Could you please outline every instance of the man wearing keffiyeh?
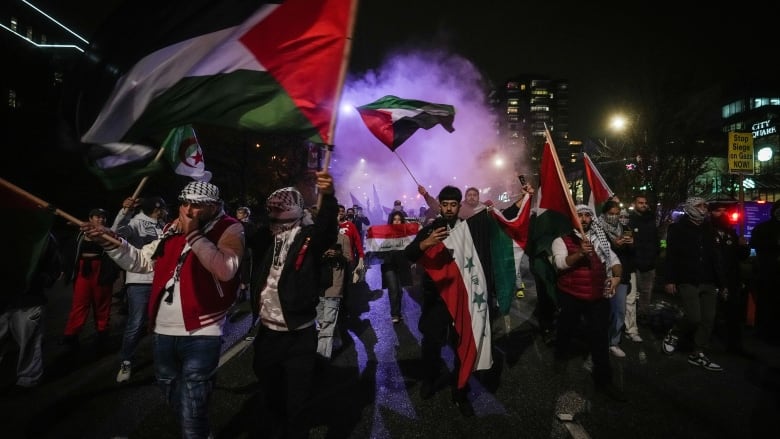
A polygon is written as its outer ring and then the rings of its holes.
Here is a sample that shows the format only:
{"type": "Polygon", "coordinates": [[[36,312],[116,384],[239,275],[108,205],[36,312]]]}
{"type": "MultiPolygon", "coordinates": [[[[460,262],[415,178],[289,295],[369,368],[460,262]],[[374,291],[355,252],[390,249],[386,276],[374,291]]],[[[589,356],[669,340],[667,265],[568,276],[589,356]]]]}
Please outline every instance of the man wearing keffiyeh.
{"type": "Polygon", "coordinates": [[[109,229],[88,224],[81,225],[81,229],[106,249],[106,254],[116,261],[121,268],[134,273],[154,273],[150,298],[149,321],[154,323],[153,345],[155,377],[170,407],[177,411],[183,437],[208,437],[212,434],[208,420],[209,404],[215,385],[222,343],[223,328],[228,312],[236,298],[240,279],[239,268],[244,250],[243,226],[235,219],[225,214],[218,187],[208,182],[194,181],[187,184],[179,195],[178,216],[165,226],[163,236],[139,249],[131,245],[109,229]],[[104,235],[113,236],[120,244],[105,239],[104,235]]]}
{"type": "Polygon", "coordinates": [[[555,239],[552,243],[552,262],[558,272],[557,288],[560,292],[558,300],[561,309],[557,322],[557,334],[555,352],[555,370],[562,373],[566,368],[568,352],[574,334],[584,316],[586,323],[586,337],[593,363],[593,377],[597,390],[618,401],[626,401],[623,392],[612,384],[612,373],[609,358],[608,330],[609,326],[610,304],[609,300],[613,295],[622,275],[622,267],[620,261],[611,248],[605,233],[594,221],[595,213],[591,208],[585,205],[578,205],[576,209],[585,237],[577,229],[566,235],[555,239]]]}
{"type": "Polygon", "coordinates": [[[666,293],[680,296],[684,312],[684,316],[667,334],[663,341],[662,348],[667,355],[673,354],[677,348],[679,337],[693,338],[693,353],[687,357],[689,364],[711,371],[722,371],[721,366],[709,360],[704,351],[709,345],[716,314],[718,291],[726,285],[722,263],[718,249],[718,233],[709,222],[705,221],[708,211],[705,200],[700,197],[692,196],[687,199],[683,207],[685,214],[675,223],[669,225],[667,233],[666,266],[665,272],[666,278],[665,289],[666,293]]]}
{"type": "Polygon", "coordinates": [[[256,266],[252,271],[250,290],[253,295],[253,311],[259,316],[260,324],[253,344],[254,352],[253,368],[259,383],[263,408],[259,424],[263,430],[260,437],[308,438],[309,424],[304,411],[313,387],[318,340],[315,326],[316,310],[319,300],[321,271],[324,263],[323,255],[336,241],[338,232],[337,217],[338,210],[332,176],[321,170],[317,175],[317,188],[322,197],[315,221],[308,216],[301,193],[293,187],[282,188],[272,193],[266,202],[270,224],[268,248],[254,249],[256,255],[265,255],[256,259],[256,266]]]}

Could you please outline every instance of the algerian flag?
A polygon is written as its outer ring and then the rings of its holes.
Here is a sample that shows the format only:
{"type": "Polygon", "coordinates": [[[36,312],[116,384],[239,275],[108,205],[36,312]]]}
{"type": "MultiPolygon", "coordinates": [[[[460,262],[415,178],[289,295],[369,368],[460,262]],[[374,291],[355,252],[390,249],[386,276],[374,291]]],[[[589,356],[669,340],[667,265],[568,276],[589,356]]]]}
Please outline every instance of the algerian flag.
{"type": "Polygon", "coordinates": [[[455,108],[451,105],[430,103],[417,100],[404,99],[389,95],[383,97],[372,103],[357,107],[359,114],[370,131],[393,152],[410,137],[417,129],[422,128],[427,130],[438,124],[449,132],[454,132],[453,124],[455,112],[455,108]]]}
{"type": "Polygon", "coordinates": [[[231,0],[145,1],[127,2],[103,28],[103,37],[113,43],[112,53],[99,41],[92,46],[84,61],[91,76],[85,74],[82,101],[88,101],[89,94],[102,88],[88,82],[93,77],[100,79],[105,72],[122,74],[108,99],[101,101],[101,111],[81,140],[86,143],[103,144],[114,142],[142,143],[176,127],[201,123],[260,132],[282,132],[307,137],[315,142],[330,143],[330,128],[336,110],[347,44],[350,38],[355,0],[287,0],[280,4],[258,5],[254,2],[231,0]],[[123,53],[124,49],[134,53],[145,50],[132,60],[123,53]]]}
{"type": "Polygon", "coordinates": [[[586,179],[590,189],[590,193],[587,204],[596,212],[600,212],[602,205],[614,194],[607,184],[587,153],[583,153],[583,160],[585,168],[586,179]]]}
{"type": "Polygon", "coordinates": [[[125,144],[116,142],[104,145],[96,145],[93,151],[102,150],[104,155],[88,162],[88,169],[99,178],[107,189],[112,190],[136,184],[144,177],[165,171],[165,161],[177,174],[190,177],[195,180],[208,182],[211,178],[211,172],[205,170],[202,148],[198,142],[194,129],[191,124],[171,130],[159,150],[144,145],[132,144],[125,144]]]}
{"type": "Polygon", "coordinates": [[[211,172],[205,170],[205,164],[202,150],[197,140],[194,129],[189,125],[185,127],[180,127],[172,130],[163,145],[166,158],[177,174],[190,177],[194,180],[208,182],[211,178],[211,172]]]}
{"type": "Polygon", "coordinates": [[[418,223],[404,223],[400,224],[372,225],[368,227],[366,237],[366,251],[371,252],[378,253],[397,250],[402,250],[411,243],[419,230],[420,226],[418,223]]]}

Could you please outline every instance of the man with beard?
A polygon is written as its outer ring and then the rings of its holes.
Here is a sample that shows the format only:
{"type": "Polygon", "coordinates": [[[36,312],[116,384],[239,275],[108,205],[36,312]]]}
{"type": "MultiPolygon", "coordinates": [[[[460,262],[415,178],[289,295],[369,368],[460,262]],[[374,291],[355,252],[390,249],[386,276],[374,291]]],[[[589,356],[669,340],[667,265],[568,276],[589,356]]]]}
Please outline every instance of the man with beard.
{"type": "Polygon", "coordinates": [[[576,229],[564,236],[554,239],[551,246],[553,264],[558,272],[557,287],[560,293],[558,297],[560,312],[557,322],[557,334],[555,350],[555,367],[558,372],[565,370],[568,351],[575,332],[584,316],[585,322],[585,335],[593,365],[593,379],[597,390],[609,397],[618,401],[626,401],[623,392],[612,384],[612,373],[609,357],[609,346],[610,300],[614,295],[622,276],[622,264],[612,249],[605,233],[594,221],[595,213],[589,206],[579,204],[576,208],[584,236],[576,229]]]}
{"type": "Polygon", "coordinates": [[[631,275],[631,287],[626,299],[626,313],[625,324],[627,337],[634,342],[642,342],[637,325],[637,318],[642,317],[648,313],[652,300],[652,295],[656,274],[656,262],[660,253],[660,245],[655,213],[650,207],[647,196],[642,195],[636,195],[633,202],[634,208],[630,214],[627,229],[631,231],[633,239],[633,267],[634,271],[631,275]]]}
{"type": "MultiPolygon", "coordinates": [[[[453,325],[453,320],[444,300],[431,277],[427,273],[423,274],[422,285],[423,295],[421,312],[418,327],[422,335],[421,346],[421,360],[423,371],[423,379],[420,389],[421,399],[430,399],[441,388],[450,382],[452,386],[452,399],[464,417],[474,416],[474,410],[467,396],[468,388],[457,388],[457,378],[461,365],[456,354],[452,376],[447,370],[441,356],[443,347],[448,344],[456,353],[458,337],[453,325]]],[[[462,220],[458,218],[462,197],[461,190],[453,186],[445,186],[437,197],[440,208],[440,216],[419,231],[414,239],[404,250],[405,257],[412,263],[417,262],[428,249],[444,241],[453,227],[462,220]]]]}

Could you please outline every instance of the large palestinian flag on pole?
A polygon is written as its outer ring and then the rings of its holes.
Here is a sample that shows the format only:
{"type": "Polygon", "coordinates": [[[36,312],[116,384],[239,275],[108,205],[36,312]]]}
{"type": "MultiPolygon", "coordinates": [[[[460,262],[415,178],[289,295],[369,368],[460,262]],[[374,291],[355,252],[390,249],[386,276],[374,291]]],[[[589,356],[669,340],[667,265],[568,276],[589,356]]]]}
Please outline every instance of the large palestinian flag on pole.
{"type": "Polygon", "coordinates": [[[337,108],[340,90],[356,0],[287,0],[282,3],[264,4],[239,0],[175,0],[171,1],[133,0],[122,5],[94,39],[81,65],[83,83],[72,107],[79,108],[75,127],[90,127],[80,138],[85,143],[132,142],[150,144],[149,137],[164,137],[171,129],[189,124],[209,124],[258,132],[280,132],[299,135],[315,142],[330,143],[331,124],[337,108]],[[108,98],[103,94],[109,81],[112,89],[108,98]]]}
{"type": "Polygon", "coordinates": [[[456,109],[451,105],[431,103],[417,100],[399,98],[395,96],[387,95],[372,103],[357,107],[359,114],[370,131],[393,152],[420,128],[427,130],[439,124],[450,133],[454,131],[453,123],[456,109]]]}

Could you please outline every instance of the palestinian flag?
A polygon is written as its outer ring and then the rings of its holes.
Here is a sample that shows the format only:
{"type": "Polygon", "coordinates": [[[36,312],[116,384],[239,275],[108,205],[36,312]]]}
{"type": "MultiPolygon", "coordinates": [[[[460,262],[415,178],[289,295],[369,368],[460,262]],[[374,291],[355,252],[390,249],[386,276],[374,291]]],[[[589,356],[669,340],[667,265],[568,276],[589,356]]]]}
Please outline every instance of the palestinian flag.
{"type": "Polygon", "coordinates": [[[489,293],[494,287],[493,282],[490,243],[490,238],[494,235],[497,222],[488,214],[487,210],[483,210],[464,221],[459,221],[442,243],[428,249],[418,261],[424,268],[434,282],[452,317],[459,339],[456,351],[461,365],[457,379],[458,389],[465,386],[472,371],[488,369],[492,366],[491,337],[489,305],[489,293]]]}
{"type": "MultiPolygon", "coordinates": [[[[574,206],[571,194],[568,187],[552,140],[548,130],[546,132],[546,141],[544,145],[539,174],[540,179],[536,200],[536,206],[540,211],[549,210],[556,212],[569,220],[571,227],[578,229],[582,228],[574,206]]],[[[572,229],[567,228],[566,232],[572,229]]]]}
{"type": "Polygon", "coordinates": [[[299,135],[315,142],[329,143],[331,126],[337,107],[356,0],[287,0],[282,3],[264,4],[239,0],[175,0],[169,1],[135,0],[125,2],[105,24],[85,55],[80,72],[84,82],[76,99],[80,109],[75,126],[91,126],[81,139],[85,143],[102,144],[117,142],[155,144],[148,139],[166,134],[174,128],[191,124],[208,124],[259,132],[275,132],[299,135]],[[107,78],[112,80],[112,90],[107,100],[101,97],[107,78]],[[98,105],[101,110],[93,120],[88,113],[98,105]]]}
{"type": "Polygon", "coordinates": [[[450,133],[454,131],[453,124],[456,109],[452,105],[430,103],[417,100],[403,99],[389,95],[383,97],[376,101],[369,104],[357,107],[359,114],[370,131],[393,152],[420,128],[427,130],[439,124],[450,133]]]}
{"type": "Polygon", "coordinates": [[[150,158],[157,152],[153,149],[143,145],[115,143],[99,146],[106,152],[105,156],[90,162],[88,167],[93,174],[100,178],[106,188],[110,190],[125,187],[138,182],[145,176],[164,171],[164,164],[166,160],[176,174],[189,177],[199,181],[211,181],[211,172],[205,170],[205,166],[202,149],[198,141],[194,130],[191,125],[172,129],[158,153],[166,159],[162,162],[156,158],[150,158]]]}
{"type": "Polygon", "coordinates": [[[504,315],[508,314],[517,289],[522,281],[520,264],[525,252],[529,231],[531,208],[530,195],[526,194],[522,200],[520,209],[514,218],[506,218],[502,212],[496,209],[489,210],[492,217],[496,220],[499,227],[491,227],[491,249],[492,271],[494,278],[496,296],[500,312],[504,315]]]}
{"type": "Polygon", "coordinates": [[[590,189],[590,193],[587,204],[598,214],[600,211],[603,204],[615,194],[608,186],[600,173],[592,161],[587,153],[583,153],[583,160],[585,168],[586,179],[590,189]]]}
{"type": "Polygon", "coordinates": [[[397,250],[402,250],[412,242],[421,227],[418,223],[406,223],[402,224],[373,225],[368,228],[366,234],[366,251],[371,252],[378,253],[397,250]]]}

